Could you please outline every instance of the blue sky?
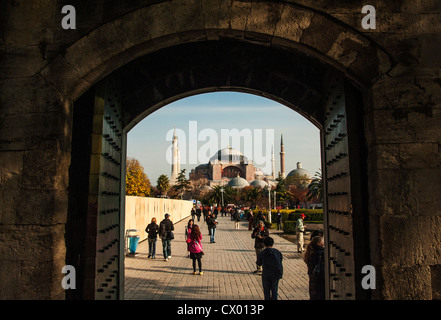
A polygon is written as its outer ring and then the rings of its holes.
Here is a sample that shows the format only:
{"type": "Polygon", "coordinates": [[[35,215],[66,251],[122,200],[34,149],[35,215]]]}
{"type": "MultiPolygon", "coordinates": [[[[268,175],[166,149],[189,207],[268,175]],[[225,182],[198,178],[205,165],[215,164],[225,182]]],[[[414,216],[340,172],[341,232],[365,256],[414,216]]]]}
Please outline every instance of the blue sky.
{"type": "Polygon", "coordinates": [[[313,175],[321,167],[319,130],[301,115],[285,106],[269,99],[250,94],[231,92],[217,92],[197,95],[179,100],[164,107],[151,114],[133,128],[128,134],[128,143],[127,156],[140,161],[154,186],[160,174],[167,174],[170,178],[171,167],[167,159],[167,153],[171,145],[171,135],[175,126],[179,137],[179,146],[181,150],[181,169],[186,169],[187,177],[190,170],[212,156],[217,150],[229,146],[234,146],[232,139],[228,142],[222,140],[222,131],[231,133],[234,128],[237,132],[248,133],[248,139],[240,139],[239,144],[239,150],[250,160],[254,161],[255,166],[265,169],[265,173],[271,174],[269,160],[273,143],[276,166],[276,175],[280,168],[280,138],[283,133],[286,175],[296,167],[296,163],[301,162],[303,167],[313,175]],[[210,139],[206,142],[207,134],[210,139]]]}

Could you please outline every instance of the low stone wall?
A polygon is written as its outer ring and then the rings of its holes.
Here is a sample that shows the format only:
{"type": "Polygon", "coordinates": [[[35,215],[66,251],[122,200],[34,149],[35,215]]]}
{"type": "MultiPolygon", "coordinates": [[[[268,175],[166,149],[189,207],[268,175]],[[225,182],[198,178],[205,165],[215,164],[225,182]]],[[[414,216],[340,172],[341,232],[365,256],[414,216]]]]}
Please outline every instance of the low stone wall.
{"type": "Polygon", "coordinates": [[[150,223],[152,218],[155,217],[158,224],[163,220],[166,213],[170,214],[170,220],[174,223],[178,222],[190,216],[193,205],[193,201],[171,199],[155,198],[131,196],[126,196],[125,203],[125,230],[132,229],[138,229],[137,233],[140,237],[140,241],[147,239],[147,234],[145,231],[146,226],[150,223]]]}

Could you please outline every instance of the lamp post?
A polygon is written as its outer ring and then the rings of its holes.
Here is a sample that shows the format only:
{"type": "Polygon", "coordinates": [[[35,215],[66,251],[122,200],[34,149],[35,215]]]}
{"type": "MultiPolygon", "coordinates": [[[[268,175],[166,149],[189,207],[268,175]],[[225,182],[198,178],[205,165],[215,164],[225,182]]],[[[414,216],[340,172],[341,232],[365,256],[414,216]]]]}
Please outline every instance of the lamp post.
{"type": "Polygon", "coordinates": [[[222,201],[222,209],[224,206],[224,197],[223,196],[224,190],[223,185],[220,190],[221,191],[222,201]]]}
{"type": "Polygon", "coordinates": [[[269,203],[268,208],[268,216],[270,224],[272,222],[271,219],[271,188],[268,184],[267,191],[268,189],[268,199],[269,203]]]}
{"type": "Polygon", "coordinates": [[[277,210],[276,205],[276,190],[274,190],[274,210],[277,210]]]}

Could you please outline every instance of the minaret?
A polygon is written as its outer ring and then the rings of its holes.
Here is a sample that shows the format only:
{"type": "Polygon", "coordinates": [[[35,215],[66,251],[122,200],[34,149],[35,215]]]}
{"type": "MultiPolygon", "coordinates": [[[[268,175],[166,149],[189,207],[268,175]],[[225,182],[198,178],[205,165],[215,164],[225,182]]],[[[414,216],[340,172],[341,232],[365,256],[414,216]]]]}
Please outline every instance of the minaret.
{"type": "Polygon", "coordinates": [[[276,178],[275,173],[275,161],[274,150],[274,146],[272,146],[272,159],[271,157],[272,163],[272,178],[274,179],[276,178]]]}
{"type": "Polygon", "coordinates": [[[285,155],[283,141],[283,135],[281,135],[281,143],[280,160],[281,174],[284,179],[285,177],[285,155]]]}
{"type": "Polygon", "coordinates": [[[178,139],[176,133],[176,129],[175,127],[172,143],[172,167],[171,172],[170,185],[172,185],[176,184],[177,178],[179,173],[180,165],[179,152],[178,143],[178,139]]]}

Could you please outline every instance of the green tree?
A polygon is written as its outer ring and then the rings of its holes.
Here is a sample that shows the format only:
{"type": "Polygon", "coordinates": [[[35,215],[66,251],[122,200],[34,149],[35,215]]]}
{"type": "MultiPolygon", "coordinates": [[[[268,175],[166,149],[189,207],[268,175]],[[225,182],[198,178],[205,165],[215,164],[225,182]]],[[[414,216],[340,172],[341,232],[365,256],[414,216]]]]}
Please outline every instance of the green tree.
{"type": "Polygon", "coordinates": [[[233,200],[237,193],[234,189],[229,186],[223,186],[217,185],[219,186],[214,186],[210,192],[207,198],[208,201],[212,203],[216,203],[220,205],[222,204],[222,195],[223,199],[224,205],[228,204],[229,202],[233,200]],[[222,187],[223,188],[223,196],[222,194],[222,187]]]}
{"type": "Polygon", "coordinates": [[[186,169],[182,169],[178,175],[176,184],[173,187],[173,189],[177,191],[180,195],[181,199],[184,192],[190,189],[190,181],[186,178],[185,173],[186,169]]]}
{"type": "Polygon", "coordinates": [[[138,160],[134,159],[127,159],[126,164],[126,195],[133,196],[141,196],[146,197],[150,195],[151,188],[150,181],[145,173],[143,168],[138,160]]]}
{"type": "Polygon", "coordinates": [[[160,193],[161,195],[165,195],[169,189],[169,178],[164,174],[163,174],[159,176],[157,180],[157,189],[160,193]]]}
{"type": "Polygon", "coordinates": [[[315,177],[308,186],[307,200],[308,198],[309,202],[315,198],[319,200],[319,201],[323,201],[323,189],[322,174],[320,168],[319,171],[315,173],[315,177]]]}

